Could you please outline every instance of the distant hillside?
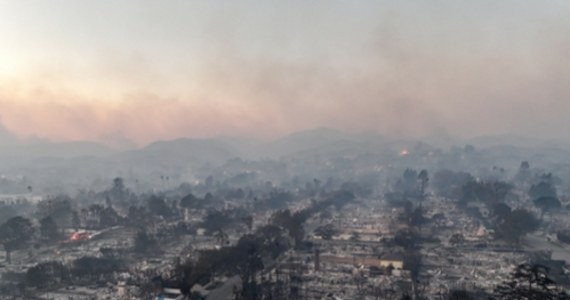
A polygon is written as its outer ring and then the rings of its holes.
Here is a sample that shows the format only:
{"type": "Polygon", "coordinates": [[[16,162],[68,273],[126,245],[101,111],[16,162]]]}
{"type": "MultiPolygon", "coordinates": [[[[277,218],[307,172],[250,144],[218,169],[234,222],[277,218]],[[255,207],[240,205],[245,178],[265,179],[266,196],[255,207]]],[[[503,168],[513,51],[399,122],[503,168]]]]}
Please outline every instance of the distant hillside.
{"type": "MultiPolygon", "coordinates": [[[[543,141],[512,136],[483,137],[465,140],[437,136],[425,139],[423,143],[419,140],[387,138],[374,133],[360,134],[352,134],[332,129],[321,128],[313,130],[301,131],[270,142],[225,137],[216,139],[192,139],[186,138],[168,141],[160,141],[141,148],[125,151],[118,151],[100,144],[91,142],[79,142],[57,143],[46,141],[12,141],[6,145],[0,145],[0,174],[14,177],[24,175],[33,179],[38,187],[60,186],[72,191],[77,187],[84,186],[98,180],[98,186],[106,186],[114,176],[121,176],[132,180],[139,179],[147,184],[160,184],[159,178],[164,175],[179,179],[202,178],[215,167],[223,165],[232,158],[240,157],[245,160],[272,159],[293,159],[298,162],[313,161],[349,161],[354,158],[361,163],[375,162],[404,163],[405,168],[415,164],[425,164],[436,163],[427,158],[428,153],[446,152],[449,148],[441,144],[449,144],[460,148],[467,144],[473,144],[478,151],[469,159],[461,162],[490,167],[496,165],[515,171],[523,160],[529,160],[533,166],[552,166],[557,162],[570,160],[570,148],[561,146],[553,146],[543,141]],[[408,150],[410,156],[405,159],[400,159],[399,153],[404,149],[408,150]]],[[[437,168],[445,167],[444,161],[437,161],[437,168]]],[[[457,161],[449,160],[457,166],[457,161]]]]}
{"type": "Polygon", "coordinates": [[[21,146],[24,155],[54,157],[74,157],[97,156],[97,157],[108,156],[116,151],[102,144],[91,142],[65,142],[63,143],[38,143],[21,146]]]}
{"type": "Polygon", "coordinates": [[[332,146],[333,144],[337,144],[341,141],[345,141],[350,138],[349,135],[334,129],[324,128],[320,128],[316,129],[296,132],[285,137],[266,144],[262,146],[264,151],[270,156],[286,156],[301,152],[305,152],[311,150],[316,150],[332,146]]]}
{"type": "Polygon", "coordinates": [[[120,153],[114,157],[117,160],[131,164],[159,164],[165,166],[188,165],[200,165],[206,163],[222,163],[236,155],[236,151],[230,146],[225,143],[219,141],[206,139],[178,139],[171,141],[162,141],[153,143],[141,149],[133,150],[120,153]]]}
{"type": "Polygon", "coordinates": [[[481,136],[473,138],[466,142],[479,147],[507,146],[524,147],[535,147],[544,145],[545,141],[541,139],[531,138],[510,134],[505,134],[503,135],[485,136],[481,136]]]}
{"type": "Polygon", "coordinates": [[[0,156],[9,157],[15,157],[32,159],[39,158],[64,158],[87,157],[103,157],[115,153],[116,151],[102,144],[91,142],[68,142],[58,143],[45,141],[33,142],[22,142],[18,141],[4,146],[0,149],[0,156]]]}
{"type": "Polygon", "coordinates": [[[285,156],[292,156],[301,154],[308,155],[316,155],[339,156],[360,154],[367,153],[376,153],[384,151],[397,151],[404,147],[408,147],[418,142],[415,141],[401,140],[389,138],[373,133],[353,134],[327,128],[317,129],[297,132],[285,137],[264,145],[262,149],[274,157],[285,156]]]}
{"type": "Polygon", "coordinates": [[[0,147],[5,147],[11,145],[16,142],[16,137],[7,129],[0,123],[0,147]]]}

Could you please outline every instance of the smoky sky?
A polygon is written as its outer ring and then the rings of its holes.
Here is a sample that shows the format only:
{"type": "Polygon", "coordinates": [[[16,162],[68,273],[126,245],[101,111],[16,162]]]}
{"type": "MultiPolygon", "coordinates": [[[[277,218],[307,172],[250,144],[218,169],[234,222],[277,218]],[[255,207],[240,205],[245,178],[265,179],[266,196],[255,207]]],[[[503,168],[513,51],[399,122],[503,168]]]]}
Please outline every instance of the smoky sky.
{"type": "Polygon", "coordinates": [[[374,131],[391,136],[419,137],[434,134],[469,136],[509,133],[548,138],[570,138],[567,129],[570,106],[570,5],[567,1],[433,1],[195,1],[93,1],[4,1],[0,6],[0,116],[4,126],[21,138],[35,136],[57,140],[93,140],[115,145],[129,140],[141,145],[156,140],[183,137],[208,137],[224,135],[271,138],[299,130],[317,127],[333,127],[348,131],[374,131]]]}

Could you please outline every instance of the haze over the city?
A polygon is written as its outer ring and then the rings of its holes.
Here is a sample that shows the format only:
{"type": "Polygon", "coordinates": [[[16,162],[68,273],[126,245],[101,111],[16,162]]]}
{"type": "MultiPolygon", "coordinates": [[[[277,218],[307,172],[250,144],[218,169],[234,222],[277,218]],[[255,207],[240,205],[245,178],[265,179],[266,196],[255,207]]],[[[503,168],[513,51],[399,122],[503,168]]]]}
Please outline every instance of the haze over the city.
{"type": "Polygon", "coordinates": [[[0,0],[0,299],[29,300],[354,300],[570,300],[570,6],[570,0],[411,0],[403,1],[375,0],[218,0],[0,0]]]}
{"type": "Polygon", "coordinates": [[[129,144],[144,145],[152,141],[188,137],[236,136],[262,138],[274,138],[299,130],[321,127],[332,127],[351,132],[376,132],[389,136],[419,137],[437,134],[465,137],[511,133],[525,136],[567,139],[570,109],[570,3],[566,1],[342,1],[75,1],[71,0],[43,1],[2,0],[0,5],[0,116],[2,125],[18,138],[27,139],[35,137],[57,141],[91,140],[111,145],[129,144]]]}

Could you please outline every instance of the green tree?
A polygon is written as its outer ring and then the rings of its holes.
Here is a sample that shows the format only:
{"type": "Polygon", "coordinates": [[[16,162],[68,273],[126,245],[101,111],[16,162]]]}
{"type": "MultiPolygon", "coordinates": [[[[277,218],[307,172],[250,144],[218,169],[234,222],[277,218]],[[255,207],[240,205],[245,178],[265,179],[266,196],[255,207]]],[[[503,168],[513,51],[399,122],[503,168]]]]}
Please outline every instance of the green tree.
{"type": "Polygon", "coordinates": [[[570,231],[566,230],[562,230],[557,232],[557,237],[558,241],[562,242],[566,244],[570,244],[570,231]]]}
{"type": "Polygon", "coordinates": [[[72,266],[71,273],[75,276],[79,277],[83,277],[91,280],[98,277],[102,275],[111,275],[115,272],[124,271],[124,264],[120,261],[116,259],[112,258],[106,258],[90,257],[86,256],[73,261],[72,266]]]}
{"type": "Polygon", "coordinates": [[[149,234],[145,231],[139,231],[135,237],[133,250],[138,253],[148,253],[154,251],[158,248],[158,243],[155,239],[148,235],[149,234]]]}
{"type": "Polygon", "coordinates": [[[532,200],[537,199],[543,197],[557,197],[557,192],[555,187],[550,183],[546,181],[542,181],[537,184],[531,186],[528,193],[532,200]]]}
{"type": "Polygon", "coordinates": [[[69,196],[65,195],[58,195],[58,196],[43,201],[38,204],[38,209],[39,217],[42,218],[49,216],[55,221],[60,229],[70,227],[72,223],[72,218],[73,210],[71,204],[72,200],[69,196]]]}
{"type": "Polygon", "coordinates": [[[471,181],[464,184],[461,190],[462,194],[460,200],[464,203],[478,201],[483,203],[490,207],[494,204],[497,203],[503,202],[505,198],[512,188],[512,186],[504,182],[498,181],[481,182],[479,181],[471,181]]]}
{"type": "Polygon", "coordinates": [[[403,248],[407,250],[411,250],[415,248],[419,238],[414,232],[407,230],[402,230],[397,232],[394,236],[393,240],[394,244],[403,248]]]}
{"type": "Polygon", "coordinates": [[[202,201],[196,197],[191,193],[187,195],[180,200],[180,206],[183,208],[189,209],[190,208],[198,208],[202,206],[202,201]]]}
{"type": "Polygon", "coordinates": [[[463,235],[459,233],[455,233],[457,234],[454,234],[450,237],[449,242],[452,245],[458,245],[464,243],[465,239],[463,235]]]}
{"type": "Polygon", "coordinates": [[[500,202],[493,205],[491,211],[492,214],[495,218],[497,224],[501,223],[510,215],[512,210],[511,207],[504,203],[500,202]]]}
{"type": "Polygon", "coordinates": [[[57,225],[52,218],[53,217],[48,216],[40,220],[40,233],[41,237],[49,241],[55,241],[61,238],[61,234],[60,233],[57,225]]]}
{"type": "Polygon", "coordinates": [[[247,254],[245,258],[241,262],[238,267],[240,271],[240,276],[242,280],[242,292],[241,292],[243,299],[247,299],[256,300],[260,298],[261,294],[260,288],[256,281],[256,274],[264,268],[259,247],[256,243],[247,243],[247,254]]]}
{"type": "Polygon", "coordinates": [[[419,193],[422,200],[425,196],[425,191],[427,187],[429,179],[428,171],[424,169],[418,174],[419,188],[419,193]]]}
{"type": "Polygon", "coordinates": [[[89,206],[87,210],[87,214],[85,215],[86,221],[85,225],[88,227],[99,228],[103,225],[101,221],[103,212],[105,209],[103,205],[99,204],[93,204],[89,206]]]}
{"type": "Polygon", "coordinates": [[[0,224],[1,224],[14,217],[18,215],[18,210],[12,205],[0,204],[0,224]]]}
{"type": "Polygon", "coordinates": [[[136,195],[132,193],[125,185],[125,180],[121,177],[117,177],[113,179],[111,188],[104,192],[106,207],[113,207],[117,208],[118,207],[125,208],[135,200],[137,200],[136,195]]]}
{"type": "Polygon", "coordinates": [[[4,246],[6,253],[6,258],[8,262],[11,262],[11,252],[18,249],[24,248],[28,242],[32,239],[35,231],[30,220],[20,216],[18,216],[8,220],[7,222],[0,226],[0,241],[4,246]]]}
{"type": "Polygon", "coordinates": [[[127,216],[128,222],[131,226],[142,228],[144,228],[149,225],[149,221],[152,221],[152,219],[146,208],[141,206],[130,206],[129,211],[127,216]]]}
{"type": "Polygon", "coordinates": [[[247,216],[241,219],[242,223],[247,227],[248,231],[250,231],[250,233],[253,229],[253,218],[250,214],[250,216],[247,216]]]}
{"type": "Polygon", "coordinates": [[[52,287],[68,279],[69,277],[69,271],[63,264],[59,262],[52,261],[48,262],[41,263],[29,269],[26,273],[26,283],[30,286],[41,288],[52,287]]]}
{"type": "Polygon", "coordinates": [[[163,198],[156,196],[152,195],[148,200],[148,207],[150,212],[156,215],[161,216],[166,218],[171,216],[172,215],[172,211],[171,210],[168,206],[163,198]]]}
{"type": "Polygon", "coordinates": [[[475,181],[472,175],[468,173],[462,172],[455,172],[447,169],[443,169],[438,171],[434,173],[432,183],[433,189],[441,196],[447,198],[453,199],[457,199],[461,197],[461,190],[462,186],[468,182],[475,181]]]}
{"type": "Polygon", "coordinates": [[[541,215],[541,219],[542,219],[545,213],[553,211],[561,208],[561,204],[559,200],[557,198],[549,196],[545,196],[537,198],[533,201],[536,207],[537,207],[541,210],[542,214],[541,215]]]}
{"type": "Polygon", "coordinates": [[[530,179],[531,178],[530,165],[528,161],[522,161],[520,165],[519,169],[516,175],[515,176],[515,180],[521,183],[527,183],[530,179]]]}
{"type": "Polygon", "coordinates": [[[273,214],[270,220],[271,224],[279,226],[285,228],[288,232],[290,237],[294,239],[296,245],[299,245],[302,241],[304,237],[305,233],[303,224],[306,219],[306,215],[302,212],[294,214],[291,214],[290,210],[285,210],[279,211],[273,214]]]}
{"type": "Polygon", "coordinates": [[[519,243],[521,238],[525,235],[536,230],[540,224],[539,220],[531,213],[526,210],[522,209],[516,209],[511,212],[505,220],[498,228],[498,233],[500,237],[507,241],[514,243],[519,243]]]}
{"type": "Polygon", "coordinates": [[[557,283],[548,276],[549,269],[543,265],[526,263],[518,266],[511,276],[510,280],[499,285],[495,290],[496,299],[505,300],[565,300],[570,299],[568,295],[564,293],[557,283]]]}
{"type": "Polygon", "coordinates": [[[77,211],[73,211],[72,216],[72,226],[75,231],[78,231],[81,226],[81,220],[77,211]]]}
{"type": "Polygon", "coordinates": [[[401,179],[397,181],[396,186],[395,185],[396,190],[403,194],[405,198],[412,196],[413,197],[417,196],[418,191],[417,186],[418,174],[416,170],[411,169],[407,168],[403,173],[401,179]]]}
{"type": "Polygon", "coordinates": [[[221,247],[227,246],[226,245],[230,242],[228,241],[229,237],[227,233],[226,233],[220,228],[214,234],[214,236],[218,242],[219,242],[221,247]]]}
{"type": "Polygon", "coordinates": [[[327,225],[317,227],[314,231],[315,236],[319,236],[320,237],[324,240],[331,240],[333,236],[334,236],[338,234],[338,230],[331,224],[327,224],[327,225]]]}
{"type": "Polygon", "coordinates": [[[231,225],[234,221],[226,212],[222,212],[217,210],[209,210],[204,221],[199,225],[206,230],[208,234],[212,234],[221,229],[226,228],[231,225]]]}
{"type": "Polygon", "coordinates": [[[106,228],[119,225],[122,221],[122,217],[110,206],[109,206],[105,208],[100,212],[100,225],[106,228]]]}
{"type": "Polygon", "coordinates": [[[475,300],[475,299],[470,293],[465,290],[459,290],[455,289],[450,291],[449,292],[446,298],[448,300],[475,300]]]}

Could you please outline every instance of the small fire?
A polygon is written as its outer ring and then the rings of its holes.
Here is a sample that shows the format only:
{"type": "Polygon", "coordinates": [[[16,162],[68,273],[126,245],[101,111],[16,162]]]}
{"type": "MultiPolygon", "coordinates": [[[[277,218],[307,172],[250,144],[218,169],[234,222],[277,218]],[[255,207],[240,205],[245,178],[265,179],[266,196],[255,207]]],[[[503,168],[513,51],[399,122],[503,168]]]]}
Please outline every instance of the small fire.
{"type": "Polygon", "coordinates": [[[409,151],[406,149],[402,149],[399,154],[399,156],[403,157],[409,155],[409,151]]]}
{"type": "Polygon", "coordinates": [[[71,240],[74,241],[82,241],[90,239],[91,237],[90,233],[86,232],[76,232],[71,236],[71,240]]]}

